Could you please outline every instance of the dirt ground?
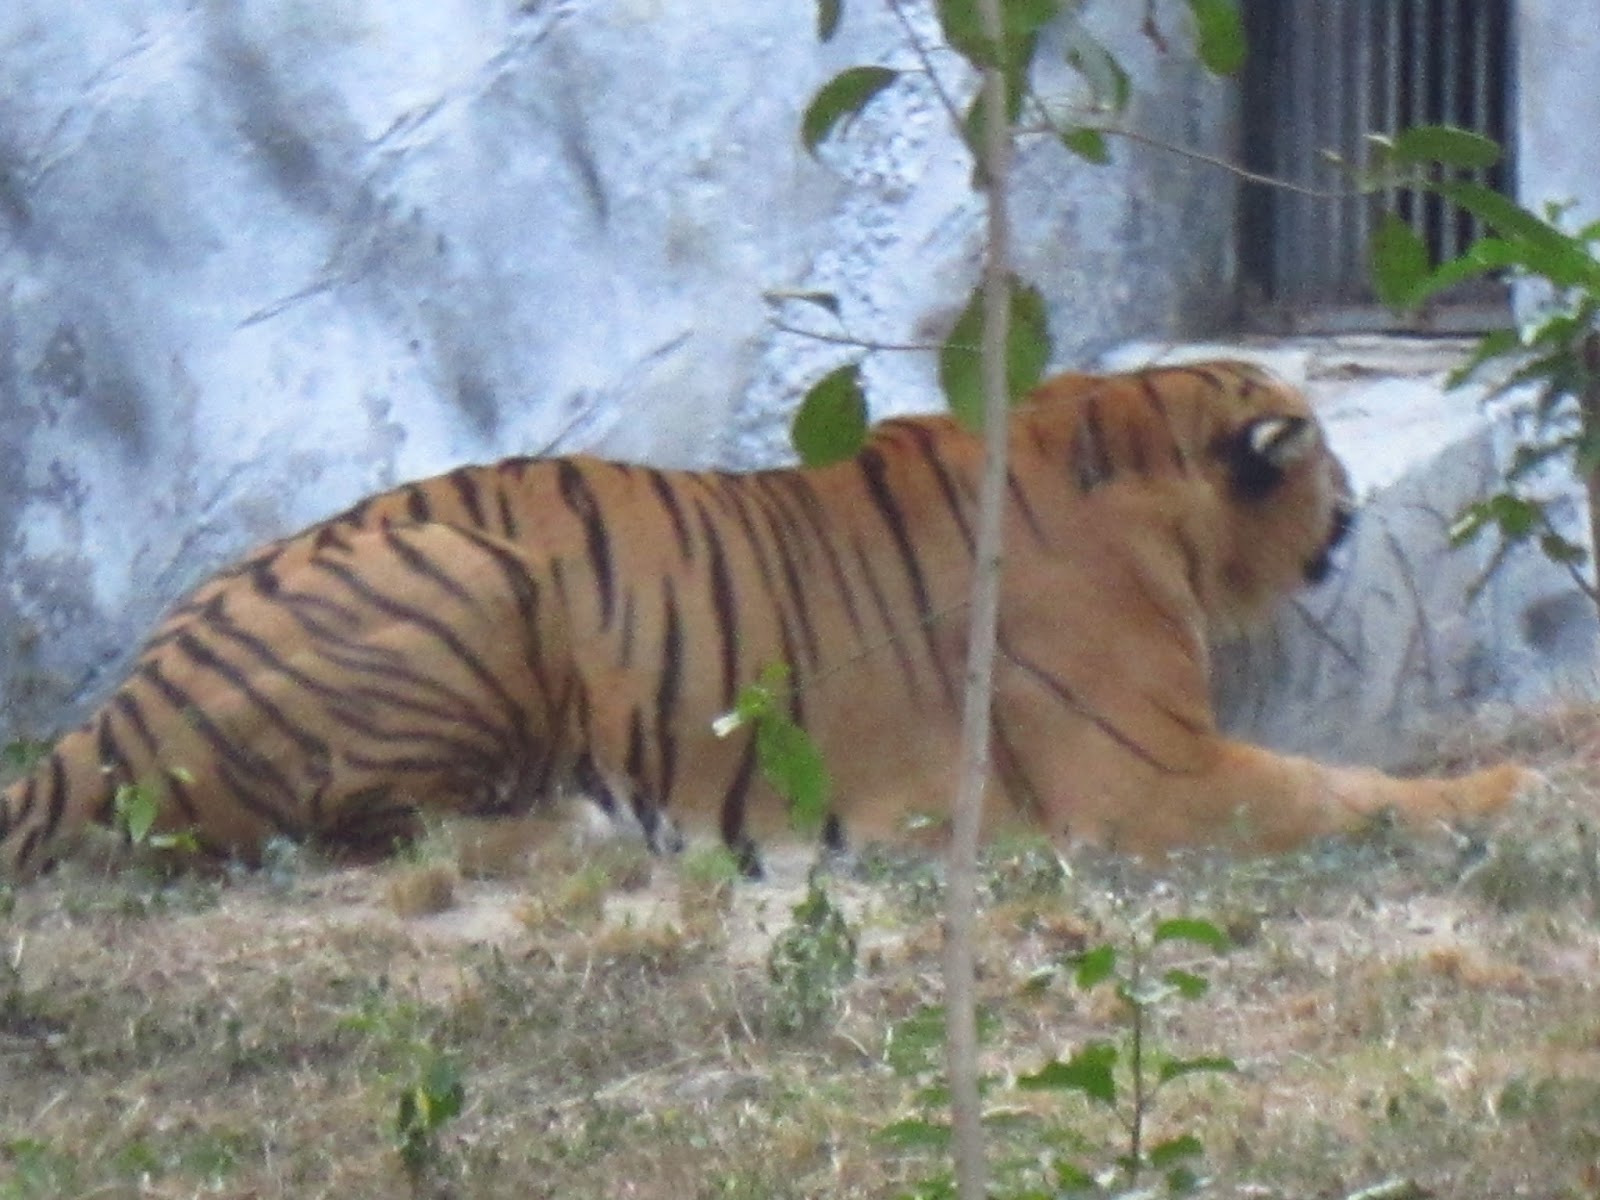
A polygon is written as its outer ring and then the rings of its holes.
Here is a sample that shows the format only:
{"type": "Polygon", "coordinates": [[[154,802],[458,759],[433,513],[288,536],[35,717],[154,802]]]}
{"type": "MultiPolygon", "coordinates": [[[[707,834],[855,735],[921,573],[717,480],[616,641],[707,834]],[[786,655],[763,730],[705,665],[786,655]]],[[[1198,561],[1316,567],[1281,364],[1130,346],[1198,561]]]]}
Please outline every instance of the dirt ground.
{"type": "MultiPolygon", "coordinates": [[[[163,880],[145,868],[76,864],[35,886],[0,893],[0,1200],[42,1197],[881,1197],[942,1195],[938,1045],[941,864],[873,856],[826,877],[826,891],[849,928],[795,921],[807,893],[809,851],[778,853],[764,883],[733,882],[716,854],[653,862],[631,847],[551,845],[530,857],[486,855],[442,836],[399,862],[337,869],[290,850],[259,872],[163,880]]],[[[1600,820],[1600,717],[1570,712],[1516,729],[1496,748],[1540,763],[1550,782],[1497,827],[1410,841],[1382,828],[1299,855],[1244,863],[1196,857],[1156,869],[1024,842],[994,848],[986,861],[981,956],[990,1153],[999,1195],[1057,1196],[1082,1172],[1112,1194],[1136,1186],[1165,1191],[1169,1152],[1196,1195],[1236,1197],[1588,1197],[1600,1194],[1600,873],[1591,831],[1600,820]],[[1137,1053],[1152,1082],[1164,1061],[1231,1059],[1232,1070],[1180,1071],[1136,1102],[1130,1006],[1106,983],[1084,990],[1073,977],[1085,954],[1109,944],[1145,1006],[1137,1053]],[[1085,1061],[1099,1042],[1115,1047],[1115,1101],[1022,1083],[1048,1063],[1085,1061]],[[1231,938],[1225,955],[1185,939],[1150,945],[1160,920],[1199,917],[1231,938]],[[1147,1166],[1134,1184],[1123,1167],[1137,1123],[1147,1166]],[[1184,1000],[1180,979],[1207,979],[1209,992],[1184,1000]]]]}

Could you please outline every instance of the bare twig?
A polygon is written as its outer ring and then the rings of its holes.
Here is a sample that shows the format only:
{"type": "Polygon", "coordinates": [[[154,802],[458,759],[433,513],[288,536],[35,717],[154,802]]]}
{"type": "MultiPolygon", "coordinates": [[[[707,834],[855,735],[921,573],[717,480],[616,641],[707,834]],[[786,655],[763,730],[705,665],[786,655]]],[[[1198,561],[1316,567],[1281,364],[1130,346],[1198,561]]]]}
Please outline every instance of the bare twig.
{"type": "MultiPolygon", "coordinates": [[[[1296,183],[1274,176],[1250,170],[1223,157],[1174,143],[1145,132],[1117,124],[1089,121],[1074,124],[1073,128],[1089,130],[1150,147],[1224,171],[1243,181],[1262,185],[1304,196],[1321,199],[1347,199],[1373,195],[1374,187],[1322,188],[1296,183]]],[[[1041,125],[1019,128],[1018,136],[1043,136],[1058,137],[1066,132],[1037,99],[1034,106],[1039,113],[1041,125]]]]}
{"type": "MultiPolygon", "coordinates": [[[[1012,144],[1004,71],[991,65],[981,73],[979,171],[987,198],[987,252],[984,263],[981,374],[984,396],[984,470],[980,486],[958,787],[954,802],[948,872],[945,953],[947,1036],[956,1181],[959,1200],[984,1200],[986,1182],[977,1042],[974,949],[978,841],[989,770],[990,737],[1002,556],[1002,517],[1006,475],[1007,347],[1010,316],[1010,240],[1007,188],[1012,144]]],[[[995,46],[1003,45],[1000,0],[980,0],[979,14],[986,38],[995,46]]]]}

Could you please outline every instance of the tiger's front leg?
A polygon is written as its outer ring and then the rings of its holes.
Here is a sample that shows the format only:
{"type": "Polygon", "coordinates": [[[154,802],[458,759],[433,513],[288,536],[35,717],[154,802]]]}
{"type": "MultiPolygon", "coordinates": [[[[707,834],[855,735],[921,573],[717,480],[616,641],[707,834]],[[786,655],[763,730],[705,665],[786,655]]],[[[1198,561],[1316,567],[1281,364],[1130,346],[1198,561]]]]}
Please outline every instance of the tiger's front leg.
{"type": "Polygon", "coordinates": [[[1452,822],[1485,818],[1502,810],[1537,779],[1536,773],[1507,764],[1451,778],[1401,779],[1373,769],[1336,767],[1301,757],[1278,754],[1197,728],[1184,744],[1170,734],[1141,746],[1138,730],[1064,711],[1058,700],[1013,677],[998,693],[997,754],[1010,796],[1052,835],[1156,856],[1185,847],[1212,846],[1249,853],[1285,852],[1320,837],[1358,830],[1382,814],[1390,814],[1410,829],[1428,833],[1452,822]]]}
{"type": "Polygon", "coordinates": [[[1536,777],[1530,772],[1507,763],[1455,777],[1398,778],[1374,769],[1335,767],[1301,757],[1281,755],[1243,743],[1218,739],[1211,766],[1194,776],[1172,776],[1154,793],[1160,798],[1152,829],[1175,846],[1192,842],[1217,843],[1260,852],[1288,851],[1320,837],[1359,830],[1381,815],[1390,815],[1409,829],[1426,834],[1456,823],[1491,817],[1512,802],[1536,777]]]}

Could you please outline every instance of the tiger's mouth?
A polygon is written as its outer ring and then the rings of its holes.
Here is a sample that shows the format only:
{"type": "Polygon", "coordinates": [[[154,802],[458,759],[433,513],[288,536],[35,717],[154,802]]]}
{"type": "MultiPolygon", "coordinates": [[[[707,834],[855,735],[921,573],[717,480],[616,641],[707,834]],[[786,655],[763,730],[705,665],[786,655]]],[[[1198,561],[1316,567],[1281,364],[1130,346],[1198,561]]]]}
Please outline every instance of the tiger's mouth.
{"type": "Polygon", "coordinates": [[[1348,539],[1355,523],[1355,508],[1346,501],[1340,501],[1334,508],[1329,534],[1319,551],[1304,567],[1304,577],[1308,585],[1320,584],[1340,566],[1339,549],[1348,539]]]}

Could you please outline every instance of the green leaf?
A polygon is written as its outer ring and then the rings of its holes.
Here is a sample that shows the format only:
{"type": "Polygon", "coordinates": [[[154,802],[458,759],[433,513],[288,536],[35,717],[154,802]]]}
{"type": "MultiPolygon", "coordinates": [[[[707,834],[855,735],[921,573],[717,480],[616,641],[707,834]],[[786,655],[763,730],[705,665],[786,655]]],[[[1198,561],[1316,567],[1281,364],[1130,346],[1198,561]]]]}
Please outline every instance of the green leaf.
{"type": "Polygon", "coordinates": [[[1156,925],[1152,935],[1153,945],[1175,940],[1183,941],[1204,946],[1218,953],[1226,952],[1231,945],[1227,935],[1222,929],[1210,921],[1199,918],[1179,917],[1161,921],[1156,925]]]}
{"type": "Polygon", "coordinates": [[[809,152],[815,155],[820,144],[841,120],[856,117],[872,99],[898,79],[899,71],[875,66],[858,66],[846,70],[832,79],[819,90],[805,110],[802,120],[802,141],[809,152]]]}
{"type": "Polygon", "coordinates": [[[1163,982],[1185,1000],[1198,999],[1209,990],[1209,981],[1197,974],[1177,968],[1171,968],[1164,973],[1163,982]]]}
{"type": "Polygon", "coordinates": [[[1105,137],[1099,130],[1081,127],[1063,131],[1060,136],[1063,145],[1074,154],[1098,165],[1102,165],[1110,161],[1110,151],[1105,137]]]}
{"type": "Polygon", "coordinates": [[[1512,329],[1497,329],[1483,335],[1465,362],[1453,370],[1446,378],[1446,387],[1453,389],[1466,382],[1486,362],[1512,352],[1520,347],[1520,340],[1517,331],[1512,329]]]}
{"type": "Polygon", "coordinates": [[[1065,57],[1068,64],[1085,82],[1095,103],[1115,114],[1124,113],[1132,94],[1131,81],[1126,71],[1104,45],[1093,36],[1075,16],[1067,25],[1065,33],[1065,57]]]}
{"type": "Polygon", "coordinates": [[[795,416],[791,431],[792,442],[803,463],[809,467],[823,466],[853,457],[862,447],[868,431],[867,404],[861,384],[859,364],[851,364],[833,371],[810,389],[795,416]]]}
{"type": "Polygon", "coordinates": [[[892,1123],[880,1129],[876,1135],[876,1140],[892,1145],[910,1149],[942,1149],[949,1145],[951,1138],[951,1131],[948,1125],[919,1118],[907,1118],[892,1123]]]}
{"type": "Polygon", "coordinates": [[[1169,1059],[1161,1063],[1158,1074],[1158,1082],[1162,1084],[1184,1076],[1205,1073],[1232,1074],[1238,1071],[1237,1064],[1230,1058],[1222,1056],[1201,1056],[1201,1057],[1169,1059]]]}
{"type": "Polygon", "coordinates": [[[159,803],[154,791],[149,787],[137,784],[123,784],[117,788],[113,800],[113,808],[122,829],[133,844],[142,846],[148,838],[159,812],[159,803]]]}
{"type": "Polygon", "coordinates": [[[1186,1134],[1164,1140],[1150,1147],[1148,1154],[1149,1165],[1158,1170],[1166,1169],[1185,1159],[1203,1155],[1204,1151],[1203,1145],[1194,1134],[1186,1134]]]}
{"type": "Polygon", "coordinates": [[[1584,245],[1500,193],[1482,185],[1461,180],[1445,180],[1429,185],[1432,190],[1479,218],[1505,237],[1525,239],[1553,250],[1570,249],[1579,259],[1589,260],[1584,245]]]}
{"type": "Polygon", "coordinates": [[[1528,539],[1536,528],[1543,524],[1544,508],[1538,503],[1510,493],[1503,492],[1466,507],[1449,528],[1449,538],[1453,546],[1459,546],[1470,540],[1486,527],[1496,526],[1505,542],[1518,542],[1528,539]]]}
{"type": "Polygon", "coordinates": [[[1417,125],[1399,131],[1393,136],[1389,150],[1392,162],[1407,165],[1434,163],[1466,169],[1484,169],[1500,162],[1501,148],[1494,140],[1474,131],[1443,125],[1417,125]]]}
{"type": "Polygon", "coordinates": [[[945,1013],[942,1006],[926,1005],[891,1027],[884,1049],[885,1061],[895,1073],[904,1076],[913,1076],[935,1068],[943,1061],[945,1033],[945,1013]]]}
{"type": "Polygon", "coordinates": [[[825,43],[831,40],[837,31],[842,13],[842,0],[818,0],[818,39],[825,43]]]}
{"type": "Polygon", "coordinates": [[[1066,1062],[1056,1060],[1047,1064],[1037,1072],[1017,1077],[1017,1086],[1025,1090],[1074,1090],[1106,1105],[1114,1105],[1116,1098],[1116,1085],[1114,1069],[1118,1053],[1115,1046],[1105,1042],[1096,1042],[1083,1047],[1066,1062]]]}
{"type": "Polygon", "coordinates": [[[1241,70],[1247,55],[1247,43],[1239,0],[1188,0],[1196,26],[1197,50],[1201,62],[1212,74],[1230,76],[1241,70]]]}
{"type": "Polygon", "coordinates": [[[1174,1195],[1180,1195],[1187,1194],[1196,1190],[1200,1183],[1200,1178],[1191,1168],[1185,1165],[1179,1165],[1169,1170],[1165,1176],[1168,1193],[1174,1195]]]}
{"type": "Polygon", "coordinates": [[[827,814],[830,792],[830,780],[821,753],[809,735],[782,714],[772,712],[757,725],[756,741],[758,762],[765,778],[789,802],[791,822],[800,832],[810,832],[820,828],[827,814]]]}
{"type": "Polygon", "coordinates": [[[1074,1164],[1064,1161],[1058,1161],[1053,1164],[1054,1182],[1059,1192],[1068,1196],[1079,1194],[1101,1194],[1103,1190],[1099,1182],[1093,1174],[1074,1164]]]}
{"type": "Polygon", "coordinates": [[[1413,293],[1423,284],[1430,272],[1429,255],[1425,244],[1412,228],[1395,213],[1388,212],[1381,218],[1370,240],[1369,253],[1374,290],[1380,302],[1393,309],[1402,310],[1410,306],[1413,293]]]}
{"type": "MultiPolygon", "coordinates": [[[[939,361],[940,382],[951,410],[967,429],[976,431],[982,428],[984,408],[980,349],[983,315],[983,288],[978,286],[941,349],[939,361]]],[[[1010,283],[1011,317],[1007,349],[1007,385],[1009,402],[1014,403],[1026,395],[1041,379],[1050,354],[1047,313],[1041,292],[1013,278],[1010,283]]]]}
{"type": "Polygon", "coordinates": [[[1074,981],[1081,990],[1089,990],[1111,976],[1116,968],[1117,950],[1111,943],[1105,943],[1082,952],[1074,958],[1074,981]]]}
{"type": "Polygon", "coordinates": [[[1057,0],[1004,0],[1001,7],[1002,28],[1006,51],[1004,64],[996,52],[994,41],[985,34],[977,0],[938,0],[936,7],[941,27],[947,44],[979,68],[1004,66],[1009,82],[1025,75],[1037,43],[1036,35],[1058,12],[1057,0]]]}

